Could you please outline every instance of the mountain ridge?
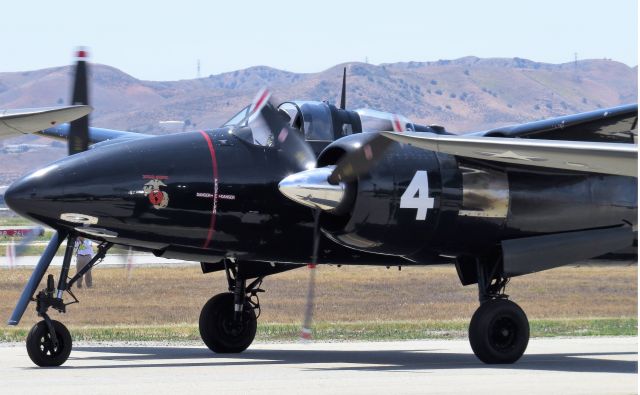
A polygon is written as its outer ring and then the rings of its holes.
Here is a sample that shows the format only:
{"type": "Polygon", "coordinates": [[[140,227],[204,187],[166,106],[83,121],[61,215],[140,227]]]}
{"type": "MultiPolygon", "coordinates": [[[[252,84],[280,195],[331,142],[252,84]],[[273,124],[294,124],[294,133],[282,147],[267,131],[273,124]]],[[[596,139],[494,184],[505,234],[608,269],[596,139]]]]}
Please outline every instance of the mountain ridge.
{"type": "MultiPolygon", "coordinates": [[[[481,130],[507,123],[516,123],[637,101],[637,69],[609,60],[587,60],[558,64],[543,63],[521,58],[480,58],[470,56],[457,59],[426,62],[404,62],[376,65],[358,62],[343,63],[315,73],[296,73],[265,66],[256,66],[197,79],[170,81],[142,81],[109,65],[93,64],[91,68],[91,89],[92,103],[96,109],[92,117],[95,125],[151,133],[158,132],[158,122],[166,120],[188,120],[197,127],[215,128],[249,102],[261,87],[268,85],[279,99],[328,100],[335,103],[339,94],[342,68],[347,67],[347,100],[349,108],[368,107],[402,114],[419,123],[437,123],[455,131],[481,130]]],[[[70,84],[71,66],[62,66],[32,71],[0,73],[0,108],[43,106],[66,103],[70,84]]]]}
{"type": "MultiPolygon", "coordinates": [[[[90,68],[90,100],[95,109],[91,116],[91,125],[115,129],[157,134],[181,131],[161,126],[160,121],[184,121],[186,130],[217,127],[250,102],[257,91],[267,84],[278,100],[327,100],[335,104],[339,99],[343,67],[347,67],[347,108],[354,109],[365,107],[402,114],[417,123],[442,125],[456,133],[489,129],[506,125],[637,102],[638,66],[630,67],[616,61],[597,59],[558,64],[543,63],[521,58],[481,58],[469,56],[457,59],[422,62],[404,62],[376,65],[359,62],[342,63],[316,73],[296,73],[265,66],[256,66],[195,79],[171,81],[150,81],[140,80],[112,66],[92,64],[90,68]]],[[[61,66],[37,70],[18,72],[0,72],[0,108],[22,108],[61,105],[69,102],[72,66],[61,66]]],[[[37,143],[49,143],[51,148],[19,154],[0,154],[3,168],[0,172],[0,185],[21,174],[65,155],[65,149],[41,138],[37,143]]],[[[36,141],[36,136],[27,136],[3,141],[7,144],[36,141]]]]}

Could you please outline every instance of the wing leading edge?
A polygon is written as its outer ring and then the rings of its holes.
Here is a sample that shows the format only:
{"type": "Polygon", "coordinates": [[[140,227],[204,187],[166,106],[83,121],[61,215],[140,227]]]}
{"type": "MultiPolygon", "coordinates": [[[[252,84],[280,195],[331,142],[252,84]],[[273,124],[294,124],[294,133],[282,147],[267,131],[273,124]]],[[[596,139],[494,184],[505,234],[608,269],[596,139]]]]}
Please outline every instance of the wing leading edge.
{"type": "MultiPolygon", "coordinates": [[[[131,132],[99,128],[93,127],[89,127],[89,132],[88,139],[90,144],[93,144],[116,139],[133,139],[151,137],[151,135],[148,135],[131,132]]],[[[46,129],[35,132],[34,134],[60,140],[68,140],[70,126],[68,124],[64,124],[59,126],[46,129]]]]}
{"type": "Polygon", "coordinates": [[[634,144],[622,143],[611,143],[529,139],[518,139],[499,137],[484,137],[467,135],[459,136],[448,136],[419,133],[404,133],[382,132],[383,135],[393,140],[425,149],[465,157],[507,163],[550,168],[637,177],[638,146],[634,144]]]}
{"type": "Polygon", "coordinates": [[[516,125],[497,128],[485,132],[473,133],[472,135],[488,137],[515,137],[533,139],[560,140],[583,141],[618,143],[634,143],[637,139],[638,104],[628,104],[621,106],[574,114],[516,125]]]}

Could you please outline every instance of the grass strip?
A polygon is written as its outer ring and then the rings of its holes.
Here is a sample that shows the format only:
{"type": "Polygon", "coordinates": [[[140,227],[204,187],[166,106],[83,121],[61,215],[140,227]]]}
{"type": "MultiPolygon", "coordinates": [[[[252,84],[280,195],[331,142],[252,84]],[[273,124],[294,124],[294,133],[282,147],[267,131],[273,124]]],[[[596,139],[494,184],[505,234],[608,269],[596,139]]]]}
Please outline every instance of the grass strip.
{"type": "MultiPolygon", "coordinates": [[[[430,339],[453,339],[466,337],[468,323],[464,321],[427,321],[425,322],[365,322],[343,323],[319,322],[314,325],[314,340],[323,341],[374,341],[430,339]]],[[[141,326],[87,326],[70,328],[74,340],[87,341],[197,341],[200,340],[197,324],[175,324],[173,325],[141,326]]],[[[530,320],[531,337],[578,336],[638,336],[638,318],[591,318],[593,319],[530,320]]],[[[299,338],[300,324],[259,323],[256,342],[274,342],[295,341],[299,338]]],[[[0,342],[8,342],[23,341],[28,333],[28,328],[0,328],[0,342]]]]}

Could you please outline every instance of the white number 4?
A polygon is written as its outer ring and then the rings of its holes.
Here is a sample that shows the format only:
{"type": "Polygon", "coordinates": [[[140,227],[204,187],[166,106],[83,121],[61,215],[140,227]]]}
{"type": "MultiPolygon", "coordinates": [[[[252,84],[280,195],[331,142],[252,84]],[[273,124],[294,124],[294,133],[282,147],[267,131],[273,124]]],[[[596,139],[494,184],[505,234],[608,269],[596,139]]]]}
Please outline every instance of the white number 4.
{"type": "Polygon", "coordinates": [[[429,196],[429,189],[427,173],[426,171],[417,171],[400,200],[400,208],[410,208],[417,209],[416,220],[425,220],[427,215],[427,210],[434,207],[434,199],[429,196]]]}

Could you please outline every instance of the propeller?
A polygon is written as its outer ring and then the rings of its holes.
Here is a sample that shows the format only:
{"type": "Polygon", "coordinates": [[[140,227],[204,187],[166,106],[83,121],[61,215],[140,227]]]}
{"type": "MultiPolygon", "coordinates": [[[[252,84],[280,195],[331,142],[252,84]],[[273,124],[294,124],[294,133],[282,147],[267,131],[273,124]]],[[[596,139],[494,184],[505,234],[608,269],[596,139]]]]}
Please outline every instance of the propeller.
{"type": "Polygon", "coordinates": [[[313,241],[311,263],[307,266],[310,272],[304,318],[300,336],[304,340],[311,340],[312,336],[312,323],[314,306],[315,292],[315,280],[316,274],[317,256],[319,248],[320,237],[319,226],[319,221],[321,210],[316,208],[314,211],[314,224],[313,241]]]}
{"type": "MultiPolygon", "coordinates": [[[[79,48],[76,53],[77,62],[75,71],[74,82],[71,104],[76,105],[89,105],[88,97],[87,68],[86,59],[88,55],[87,50],[83,48],[79,48]]],[[[89,116],[86,115],[70,123],[68,139],[68,154],[71,155],[87,150],[89,143],[89,116]]]]}
{"type": "Polygon", "coordinates": [[[276,147],[281,153],[284,158],[293,166],[295,171],[300,171],[315,168],[316,160],[315,154],[309,145],[299,133],[301,132],[290,126],[287,120],[281,112],[277,110],[270,92],[266,88],[259,91],[250,108],[249,115],[249,123],[254,134],[254,141],[276,147]],[[270,134],[267,138],[258,135],[262,125],[254,123],[261,121],[256,118],[260,118],[266,126],[270,134]],[[257,113],[259,117],[255,117],[257,113]]]}
{"type": "Polygon", "coordinates": [[[12,236],[11,239],[6,246],[6,255],[9,268],[14,268],[17,262],[17,258],[23,255],[31,243],[38,237],[44,235],[44,228],[41,226],[37,226],[24,230],[25,229],[16,230],[14,233],[15,236],[23,236],[17,244],[12,236]]]}
{"type": "Polygon", "coordinates": [[[127,278],[127,280],[131,280],[133,276],[133,265],[134,261],[133,252],[133,248],[129,247],[116,245],[109,250],[110,256],[118,259],[124,268],[125,270],[125,275],[127,278]]]}
{"type": "Polygon", "coordinates": [[[344,67],[343,72],[343,77],[341,94],[340,109],[345,110],[346,108],[346,67],[344,67]]]}
{"type": "MultiPolygon", "coordinates": [[[[336,185],[340,182],[349,182],[353,181],[359,176],[368,173],[371,168],[380,160],[391,145],[394,144],[394,140],[390,139],[380,132],[365,133],[366,137],[361,143],[361,147],[347,154],[341,158],[328,178],[330,184],[336,185]]],[[[390,120],[393,131],[399,133],[405,132],[405,128],[400,118],[397,114],[393,114],[390,120]]]]}
{"type": "Polygon", "coordinates": [[[41,226],[36,226],[23,233],[24,236],[16,246],[15,244],[15,257],[22,256],[28,247],[34,240],[40,236],[44,235],[44,228],[41,226]]]}
{"type": "Polygon", "coordinates": [[[371,135],[364,140],[359,148],[345,155],[337,162],[336,166],[329,176],[327,181],[331,184],[336,185],[340,182],[350,182],[355,180],[359,175],[366,174],[383,156],[386,150],[395,142],[378,133],[367,133],[371,135]]]}
{"type": "Polygon", "coordinates": [[[6,256],[8,264],[8,267],[11,269],[15,268],[16,262],[15,242],[12,239],[6,246],[6,256]]]}
{"type": "MultiPolygon", "coordinates": [[[[254,142],[278,148],[287,161],[293,165],[296,171],[310,170],[315,168],[316,164],[315,154],[298,130],[289,125],[288,119],[275,107],[271,93],[266,89],[262,89],[255,97],[247,114],[254,142]]],[[[342,158],[326,180],[330,183],[336,185],[342,182],[348,182],[369,171],[374,164],[382,157],[384,153],[394,142],[378,133],[370,133],[360,148],[342,158]]],[[[315,294],[315,285],[316,269],[321,235],[320,228],[320,214],[322,210],[316,204],[313,212],[314,222],[311,262],[308,266],[310,272],[305,311],[301,334],[301,338],[307,340],[311,339],[313,311],[315,294]]],[[[397,132],[404,131],[403,123],[398,115],[393,115],[391,119],[391,129],[397,132]]],[[[346,68],[344,68],[340,104],[341,110],[346,108],[346,68]]],[[[332,191],[339,194],[345,191],[332,191]]]]}
{"type": "MultiPolygon", "coordinates": [[[[9,325],[17,325],[21,319],[39,284],[42,279],[61,244],[68,234],[66,230],[57,230],[53,235],[34,269],[28,282],[25,286],[19,299],[8,322],[9,325]]],[[[76,53],[77,61],[75,72],[72,99],[72,104],[88,105],[87,66],[86,61],[87,53],[86,49],[80,48],[76,53]]],[[[72,122],[69,127],[68,142],[68,154],[72,155],[87,150],[89,143],[89,118],[87,114],[86,116],[72,122]]]]}
{"type": "MultiPolygon", "coordinates": [[[[315,168],[316,162],[315,154],[309,145],[300,134],[300,131],[290,126],[284,115],[276,109],[272,96],[267,89],[262,89],[256,96],[250,108],[249,115],[249,122],[256,120],[255,113],[264,123],[271,134],[271,142],[277,147],[288,162],[294,166],[296,172],[315,168]]],[[[311,263],[307,265],[310,271],[304,318],[301,333],[301,338],[307,340],[312,338],[312,322],[315,291],[315,283],[316,267],[321,233],[319,229],[320,209],[315,209],[313,213],[314,217],[313,242],[312,248],[311,263]]],[[[260,124],[254,126],[260,127],[260,124]]]]}

